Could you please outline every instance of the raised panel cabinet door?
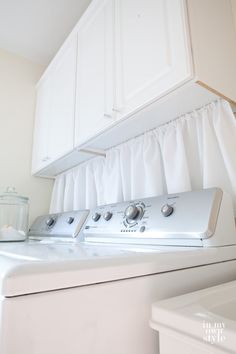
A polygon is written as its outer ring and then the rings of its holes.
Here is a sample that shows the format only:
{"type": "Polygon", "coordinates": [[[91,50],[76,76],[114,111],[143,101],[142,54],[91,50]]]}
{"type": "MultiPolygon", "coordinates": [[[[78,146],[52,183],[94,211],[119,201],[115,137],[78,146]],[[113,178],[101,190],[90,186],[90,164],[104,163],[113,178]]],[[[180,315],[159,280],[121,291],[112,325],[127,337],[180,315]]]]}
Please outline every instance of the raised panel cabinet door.
{"type": "Polygon", "coordinates": [[[113,0],[105,0],[101,1],[95,1],[93,7],[78,31],[78,47],[77,70],[76,116],[75,127],[75,143],[77,146],[86,141],[114,122],[115,113],[113,110],[113,27],[113,0]]]}
{"type": "Polygon", "coordinates": [[[51,116],[52,102],[52,79],[50,75],[44,78],[40,83],[37,89],[37,95],[35,116],[34,133],[33,142],[32,165],[32,174],[38,171],[48,164],[49,164],[50,160],[48,154],[49,128],[49,120],[51,116]]]}
{"type": "Polygon", "coordinates": [[[188,40],[186,35],[187,31],[185,1],[183,0],[115,0],[115,10],[116,56],[117,60],[116,64],[117,97],[116,105],[121,114],[120,117],[126,113],[131,112],[149,102],[158,98],[186,80],[191,77],[191,66],[188,40]]]}
{"type": "Polygon", "coordinates": [[[51,159],[54,160],[64,155],[73,149],[74,143],[74,130],[75,108],[75,98],[76,66],[77,38],[76,36],[69,39],[64,46],[55,61],[52,65],[53,71],[53,83],[52,106],[52,113],[50,119],[50,125],[49,154],[51,159]]]}

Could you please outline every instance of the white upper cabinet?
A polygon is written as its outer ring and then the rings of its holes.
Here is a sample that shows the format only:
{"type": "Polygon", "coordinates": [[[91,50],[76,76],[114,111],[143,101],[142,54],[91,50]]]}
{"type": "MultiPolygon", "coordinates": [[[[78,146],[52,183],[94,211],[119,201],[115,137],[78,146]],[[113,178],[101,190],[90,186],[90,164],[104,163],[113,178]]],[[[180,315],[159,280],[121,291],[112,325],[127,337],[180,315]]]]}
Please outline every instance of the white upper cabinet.
{"type": "Polygon", "coordinates": [[[188,44],[186,36],[185,10],[183,1],[177,0],[116,0],[116,56],[117,98],[116,107],[122,116],[159,97],[192,76],[191,75],[190,60],[188,44]]]}
{"type": "Polygon", "coordinates": [[[189,48],[186,36],[185,12],[183,0],[104,0],[102,1],[94,1],[94,6],[83,20],[78,30],[77,89],[75,135],[75,142],[78,146],[96,135],[119,119],[136,110],[167,92],[191,77],[189,48]]]}
{"type": "Polygon", "coordinates": [[[37,89],[37,99],[35,125],[33,153],[32,166],[32,172],[34,173],[61,157],[73,149],[74,143],[74,130],[75,108],[75,92],[76,70],[76,57],[77,43],[75,35],[62,49],[54,61],[52,65],[40,82],[37,89]]]}
{"type": "Polygon", "coordinates": [[[43,80],[38,86],[37,91],[37,100],[35,116],[34,133],[33,145],[32,164],[32,173],[34,173],[41,169],[48,164],[49,159],[48,154],[49,125],[49,117],[51,116],[52,92],[52,82],[49,76],[43,80]]]}
{"type": "Polygon", "coordinates": [[[77,146],[84,142],[91,137],[113,123],[114,116],[113,107],[113,94],[114,90],[113,75],[113,57],[114,53],[113,48],[113,0],[104,0],[102,1],[97,1],[88,16],[84,19],[78,31],[78,52],[77,63],[78,67],[77,74],[76,109],[75,134],[75,142],[77,146]]]}
{"type": "Polygon", "coordinates": [[[77,45],[76,36],[74,36],[63,49],[53,66],[53,76],[52,113],[49,122],[50,135],[49,146],[49,157],[53,160],[62,156],[73,149],[74,143],[74,131],[75,109],[75,98],[76,66],[76,57],[77,45]]]}

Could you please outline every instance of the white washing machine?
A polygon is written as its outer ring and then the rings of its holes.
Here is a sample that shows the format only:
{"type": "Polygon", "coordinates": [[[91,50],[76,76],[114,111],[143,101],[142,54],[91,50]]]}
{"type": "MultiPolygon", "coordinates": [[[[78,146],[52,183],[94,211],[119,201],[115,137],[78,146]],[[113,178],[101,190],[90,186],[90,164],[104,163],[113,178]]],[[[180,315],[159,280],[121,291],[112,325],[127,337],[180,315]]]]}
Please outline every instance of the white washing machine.
{"type": "Polygon", "coordinates": [[[30,230],[28,242],[1,244],[0,251],[1,287],[0,354],[157,354],[157,336],[149,326],[149,319],[151,315],[151,305],[154,301],[236,279],[236,233],[232,205],[230,199],[217,188],[200,191],[170,195],[99,207],[89,213],[83,212],[75,212],[42,217],[37,219],[30,230]],[[76,238],[77,233],[83,223],[83,228],[76,238]]]}

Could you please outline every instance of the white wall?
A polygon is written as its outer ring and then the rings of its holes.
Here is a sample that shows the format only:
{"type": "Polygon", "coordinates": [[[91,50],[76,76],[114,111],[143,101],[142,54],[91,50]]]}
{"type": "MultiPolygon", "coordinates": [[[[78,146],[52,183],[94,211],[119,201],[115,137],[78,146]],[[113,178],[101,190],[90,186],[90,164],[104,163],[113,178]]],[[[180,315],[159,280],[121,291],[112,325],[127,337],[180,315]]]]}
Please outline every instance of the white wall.
{"type": "Polygon", "coordinates": [[[2,193],[7,186],[15,186],[19,194],[30,197],[30,222],[38,215],[48,212],[52,186],[51,180],[37,178],[31,176],[31,159],[34,118],[35,100],[35,85],[41,75],[44,68],[25,59],[0,49],[0,193],[2,193]]]}

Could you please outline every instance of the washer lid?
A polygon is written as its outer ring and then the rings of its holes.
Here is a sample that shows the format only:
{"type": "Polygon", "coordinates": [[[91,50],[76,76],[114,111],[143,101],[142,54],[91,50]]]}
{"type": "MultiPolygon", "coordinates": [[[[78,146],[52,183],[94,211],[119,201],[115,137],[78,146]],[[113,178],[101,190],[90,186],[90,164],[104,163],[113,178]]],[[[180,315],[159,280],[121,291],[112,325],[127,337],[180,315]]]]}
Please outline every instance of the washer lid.
{"type": "Polygon", "coordinates": [[[236,281],[226,283],[183,295],[160,301],[152,305],[152,318],[150,323],[151,327],[159,331],[160,339],[163,334],[167,334],[171,342],[171,337],[175,338],[179,338],[187,343],[196,345],[199,349],[199,351],[211,353],[235,353],[236,341],[235,330],[236,332],[236,316],[235,312],[236,302],[236,281]]]}
{"type": "Polygon", "coordinates": [[[186,248],[154,247],[114,246],[89,245],[85,243],[81,244],[45,244],[33,242],[26,242],[24,243],[10,243],[1,245],[0,256],[1,281],[0,286],[1,295],[7,297],[62,289],[118,280],[181,269],[223,261],[232,259],[236,259],[236,246],[221,247],[213,248],[186,248]]]}

